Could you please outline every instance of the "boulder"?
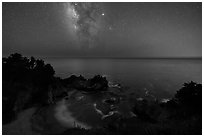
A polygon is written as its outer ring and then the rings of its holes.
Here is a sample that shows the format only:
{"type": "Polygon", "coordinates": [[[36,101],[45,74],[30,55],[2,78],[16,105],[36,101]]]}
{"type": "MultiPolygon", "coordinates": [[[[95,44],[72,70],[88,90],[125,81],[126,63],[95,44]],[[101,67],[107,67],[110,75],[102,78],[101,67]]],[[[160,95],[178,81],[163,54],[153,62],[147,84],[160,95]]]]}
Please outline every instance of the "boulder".
{"type": "Polygon", "coordinates": [[[67,86],[78,90],[82,90],[87,92],[91,92],[92,93],[98,91],[107,90],[108,86],[108,82],[105,77],[103,77],[99,75],[97,75],[90,79],[86,79],[82,76],[81,75],[77,77],[78,76],[73,75],[72,76],[63,80],[63,83],[67,86]]]}
{"type": "Polygon", "coordinates": [[[113,97],[106,99],[102,102],[109,104],[116,104],[120,102],[120,99],[113,97]]]}

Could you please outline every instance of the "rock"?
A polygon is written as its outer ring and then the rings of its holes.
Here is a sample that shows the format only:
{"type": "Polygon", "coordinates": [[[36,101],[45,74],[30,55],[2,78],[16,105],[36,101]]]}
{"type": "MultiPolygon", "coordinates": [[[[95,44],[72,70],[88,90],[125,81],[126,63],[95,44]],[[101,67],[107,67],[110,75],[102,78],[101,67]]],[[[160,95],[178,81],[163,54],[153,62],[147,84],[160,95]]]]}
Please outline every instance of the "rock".
{"type": "Polygon", "coordinates": [[[82,90],[90,93],[95,93],[97,91],[107,90],[108,86],[108,82],[105,77],[103,77],[99,75],[97,75],[90,79],[86,79],[82,76],[81,75],[78,77],[74,75],[72,75],[72,76],[63,80],[63,82],[65,85],[78,90],[82,90]]]}
{"type": "Polygon", "coordinates": [[[104,103],[111,104],[116,104],[120,102],[120,99],[114,98],[116,97],[111,97],[111,98],[103,100],[104,103]]]}
{"type": "Polygon", "coordinates": [[[119,88],[120,89],[121,88],[121,84],[117,83],[115,84],[111,82],[110,83],[109,81],[108,86],[114,88],[119,88]]]}
{"type": "Polygon", "coordinates": [[[141,100],[143,101],[138,101],[136,102],[132,112],[140,119],[144,121],[152,123],[156,123],[158,118],[161,113],[161,109],[156,102],[154,102],[150,101],[150,102],[146,100],[141,100]]]}
{"type": "Polygon", "coordinates": [[[107,82],[106,77],[103,77],[99,75],[94,76],[92,79],[90,79],[88,80],[92,86],[93,90],[106,90],[108,87],[108,80],[107,82]]]}
{"type": "Polygon", "coordinates": [[[168,107],[169,108],[173,108],[174,109],[179,107],[179,105],[177,101],[172,99],[170,100],[163,104],[166,104],[164,106],[168,107]]]}

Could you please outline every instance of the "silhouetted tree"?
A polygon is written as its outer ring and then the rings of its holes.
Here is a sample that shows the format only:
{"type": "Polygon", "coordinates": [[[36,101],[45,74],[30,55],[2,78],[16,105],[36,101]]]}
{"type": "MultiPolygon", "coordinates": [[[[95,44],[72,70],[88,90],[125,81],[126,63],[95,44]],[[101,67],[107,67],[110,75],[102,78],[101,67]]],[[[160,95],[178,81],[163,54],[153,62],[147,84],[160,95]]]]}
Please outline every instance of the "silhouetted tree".
{"type": "MultiPolygon", "coordinates": [[[[12,119],[15,114],[13,110],[15,103],[17,100],[21,102],[21,98],[24,106],[24,103],[28,103],[25,106],[29,104],[31,104],[31,105],[35,103],[41,104],[47,102],[48,94],[48,87],[52,82],[54,78],[54,74],[55,72],[53,68],[50,64],[45,64],[43,60],[37,60],[33,57],[29,58],[25,57],[18,53],[14,53],[16,54],[12,54],[7,58],[3,58],[2,64],[3,84],[3,99],[4,97],[3,104],[4,118],[6,118],[7,119],[3,122],[7,121],[7,122],[12,119]],[[22,93],[22,88],[26,88],[30,86],[30,90],[26,90],[25,92],[26,94],[22,93]],[[27,94],[31,96],[31,99],[25,100],[27,95],[27,94]],[[19,97],[19,94],[25,97],[19,97]],[[7,113],[11,114],[12,115],[7,115],[7,113]],[[18,87],[23,87],[19,89],[18,87]]],[[[17,107],[21,108],[21,106],[17,104],[17,107]]]]}
{"type": "Polygon", "coordinates": [[[34,57],[31,57],[29,62],[30,66],[30,69],[34,69],[34,68],[36,61],[34,57]]]}
{"type": "Polygon", "coordinates": [[[180,90],[179,89],[175,95],[175,99],[177,99],[178,103],[183,106],[196,110],[202,110],[202,85],[191,81],[192,82],[186,83],[184,83],[184,85],[180,90]]]}
{"type": "Polygon", "coordinates": [[[7,58],[3,58],[3,79],[9,79],[13,81],[34,81],[35,84],[37,84],[41,85],[46,84],[46,85],[50,83],[52,78],[53,78],[55,72],[53,68],[50,64],[45,64],[43,60],[37,60],[33,57],[32,57],[29,59],[25,57],[18,53],[14,53],[16,54],[12,54],[7,58]]]}

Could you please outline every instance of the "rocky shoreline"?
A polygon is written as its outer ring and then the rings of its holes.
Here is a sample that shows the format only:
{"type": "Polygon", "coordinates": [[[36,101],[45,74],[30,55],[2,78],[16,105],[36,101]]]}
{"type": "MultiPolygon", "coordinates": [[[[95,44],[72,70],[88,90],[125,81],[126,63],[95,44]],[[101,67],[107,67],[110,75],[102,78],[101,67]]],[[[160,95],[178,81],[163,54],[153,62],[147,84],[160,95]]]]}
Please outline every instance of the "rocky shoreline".
{"type": "Polygon", "coordinates": [[[178,90],[173,98],[160,100],[148,93],[146,98],[127,93],[127,91],[119,84],[110,83],[105,77],[98,75],[94,76],[93,78],[87,79],[82,76],[77,76],[73,75],[64,79],[54,76],[55,72],[50,64],[45,64],[44,61],[33,58],[34,57],[28,58],[16,53],[11,55],[7,58],[3,58],[3,84],[3,95],[2,99],[3,105],[3,134],[201,134],[202,120],[202,85],[192,82],[185,83],[182,88],[178,90]],[[17,124],[22,123],[23,117],[27,117],[27,121],[28,127],[18,127],[17,124]]]}

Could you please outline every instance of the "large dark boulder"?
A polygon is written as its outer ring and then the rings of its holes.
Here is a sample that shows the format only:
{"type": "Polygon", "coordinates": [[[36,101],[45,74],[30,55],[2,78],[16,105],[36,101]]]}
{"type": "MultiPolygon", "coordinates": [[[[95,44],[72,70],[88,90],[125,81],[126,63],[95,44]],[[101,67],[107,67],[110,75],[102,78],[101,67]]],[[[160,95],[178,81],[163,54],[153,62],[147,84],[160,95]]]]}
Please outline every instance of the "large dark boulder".
{"type": "Polygon", "coordinates": [[[91,89],[92,90],[106,90],[108,87],[108,80],[107,82],[106,77],[103,77],[99,75],[94,76],[91,80],[90,78],[88,81],[90,85],[91,89]]]}
{"type": "Polygon", "coordinates": [[[63,82],[64,85],[78,90],[82,90],[88,92],[94,92],[98,91],[107,90],[108,86],[108,82],[105,77],[103,77],[99,75],[97,75],[90,79],[86,79],[82,76],[81,75],[77,77],[78,76],[73,75],[68,78],[64,79],[63,82]]]}
{"type": "Polygon", "coordinates": [[[108,98],[103,101],[103,102],[111,105],[112,104],[116,104],[120,103],[120,98],[112,97],[110,98],[108,98]]]}

